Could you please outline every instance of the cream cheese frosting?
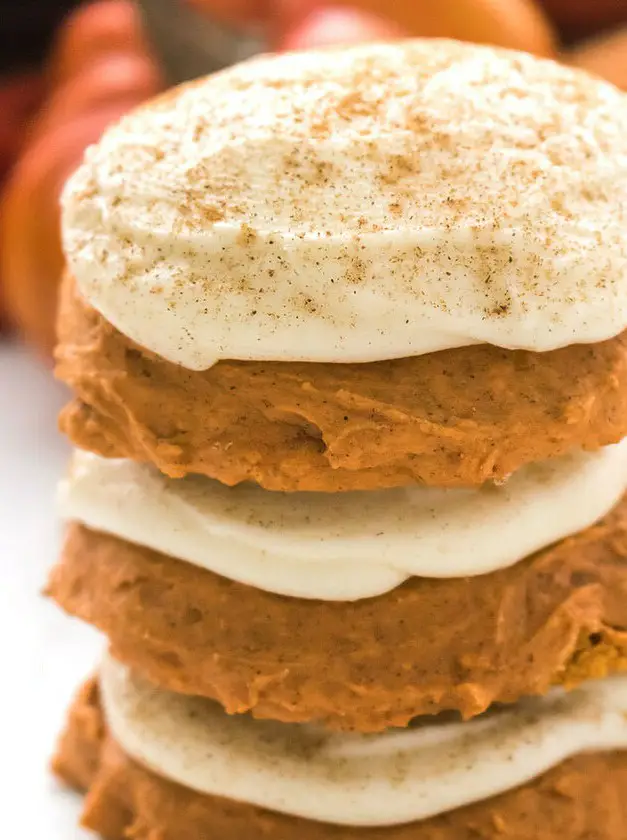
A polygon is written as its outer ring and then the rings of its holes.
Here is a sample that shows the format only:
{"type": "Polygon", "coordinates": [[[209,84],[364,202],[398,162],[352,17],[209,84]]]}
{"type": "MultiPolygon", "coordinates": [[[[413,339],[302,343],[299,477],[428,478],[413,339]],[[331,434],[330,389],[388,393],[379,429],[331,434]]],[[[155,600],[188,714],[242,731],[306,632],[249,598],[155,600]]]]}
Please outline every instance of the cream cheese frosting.
{"type": "Polygon", "coordinates": [[[194,564],[231,579],[288,596],[347,601],[379,595],[394,588],[410,577],[461,577],[482,574],[512,565],[531,553],[588,526],[608,512],[627,489],[627,440],[592,453],[577,453],[525,467],[501,485],[467,490],[416,487],[337,494],[272,492],[247,483],[230,488],[204,476],[169,479],[152,467],[127,460],[104,459],[90,453],[77,451],[58,493],[63,517],[194,564]]]}
{"type": "Polygon", "coordinates": [[[416,355],[479,342],[538,351],[608,339],[627,328],[627,97],[609,84],[557,63],[495,48],[429,39],[260,58],[174,91],[121,119],[89,150],[63,196],[63,234],[68,263],[85,298],[125,335],[158,354],[189,369],[206,369],[220,359],[361,362],[416,355]]]}
{"type": "Polygon", "coordinates": [[[584,685],[568,694],[559,689],[543,697],[523,700],[518,705],[462,723],[428,723],[375,735],[334,734],[312,726],[255,720],[246,715],[228,716],[217,703],[162,691],[111,658],[104,659],[100,677],[105,718],[113,736],[129,756],[159,774],[190,789],[313,820],[349,826],[388,826],[424,819],[502,793],[535,778],[567,758],[582,752],[627,748],[627,677],[614,677],[584,685]]]}

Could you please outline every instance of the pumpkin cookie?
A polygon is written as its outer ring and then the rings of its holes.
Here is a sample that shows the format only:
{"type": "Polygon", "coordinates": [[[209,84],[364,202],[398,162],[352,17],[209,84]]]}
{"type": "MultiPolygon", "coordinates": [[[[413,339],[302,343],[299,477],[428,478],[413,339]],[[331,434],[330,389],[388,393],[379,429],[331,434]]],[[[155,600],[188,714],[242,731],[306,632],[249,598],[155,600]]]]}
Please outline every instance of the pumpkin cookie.
{"type": "Polygon", "coordinates": [[[451,41],[417,40],[259,58],[168,93],[135,111],[105,133],[68,182],[63,199],[64,242],[69,272],[60,319],[59,375],[77,394],[62,418],[62,427],[77,445],[101,454],[152,462],[169,475],[204,474],[231,485],[251,480],[269,489],[336,491],[410,485],[475,485],[503,478],[527,463],[616,442],[627,433],[625,170],[627,115],[624,93],[579,71],[521,53],[451,41]]]}
{"type": "Polygon", "coordinates": [[[375,828],[350,828],[294,817],[239,802],[199,793],[167,780],[129,758],[107,729],[97,680],[89,680],[76,697],[53,763],[54,771],[69,785],[87,793],[81,824],[111,840],[123,840],[131,830],[136,840],[150,840],[157,833],[162,840],[193,840],[213,836],[226,840],[258,840],[272,838],[283,840],[423,840],[466,840],[470,837],[492,838],[499,835],[540,840],[577,840],[592,836],[597,840],[623,840],[627,827],[627,809],[624,792],[627,787],[627,752],[586,753],[567,760],[516,789],[420,822],[375,828]]]}
{"type": "Polygon", "coordinates": [[[77,446],[110,457],[124,457],[153,463],[171,477],[197,472],[231,485],[250,479],[271,490],[343,491],[407,485],[418,482],[441,486],[477,485],[488,480],[501,480],[527,463],[558,456],[577,448],[593,449],[620,440],[627,432],[627,333],[598,344],[572,346],[541,354],[480,345],[396,360],[359,365],[299,363],[220,362],[206,371],[189,371],[144,350],[125,337],[77,295],[75,283],[67,277],[62,294],[56,372],[77,395],[61,415],[61,427],[77,446]]]}

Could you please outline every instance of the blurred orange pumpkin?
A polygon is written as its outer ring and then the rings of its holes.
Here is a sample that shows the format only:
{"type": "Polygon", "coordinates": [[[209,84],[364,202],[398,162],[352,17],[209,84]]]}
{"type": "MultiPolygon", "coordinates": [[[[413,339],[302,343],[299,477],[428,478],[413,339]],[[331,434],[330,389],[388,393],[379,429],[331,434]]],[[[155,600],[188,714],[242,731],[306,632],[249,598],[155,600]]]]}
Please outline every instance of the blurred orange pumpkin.
{"type": "Polygon", "coordinates": [[[116,52],[96,56],[91,64],[85,66],[81,72],[71,77],[51,94],[44,106],[34,130],[38,133],[46,131],[51,125],[64,122],[76,114],[104,105],[119,103],[119,109],[122,113],[155,93],[161,87],[161,77],[156,64],[144,55],[131,53],[116,52]]]}
{"type": "MultiPolygon", "coordinates": [[[[23,145],[27,128],[39,106],[44,93],[44,85],[40,74],[27,73],[0,78],[0,113],[3,117],[0,121],[0,186],[4,182],[14,163],[23,145]]],[[[0,324],[4,321],[4,304],[0,289],[0,324]]]]}
{"type": "Polygon", "coordinates": [[[0,203],[0,283],[8,314],[26,338],[44,354],[50,354],[54,344],[54,324],[57,290],[63,262],[61,243],[59,197],[66,179],[80,162],[85,148],[98,139],[105,127],[136,105],[158,92],[162,85],[159,70],[143,39],[137,13],[129,0],[99,0],[91,5],[80,8],[68,19],[53,51],[49,73],[52,89],[47,102],[31,130],[27,144],[9,179],[0,203]]]}
{"type": "Polygon", "coordinates": [[[54,317],[58,284],[63,262],[59,231],[59,196],[66,179],[74,169],[83,150],[118,113],[117,108],[111,107],[86,113],[69,122],[58,125],[36,139],[23,155],[3,197],[0,218],[1,268],[6,306],[11,318],[18,326],[26,339],[45,354],[50,354],[54,344],[54,317]]]}
{"type": "Polygon", "coordinates": [[[97,56],[114,52],[120,52],[146,54],[148,49],[139,11],[131,0],[95,0],[80,6],[68,16],[59,31],[52,48],[48,65],[48,71],[52,87],[57,87],[89,66],[97,56]]]}
{"type": "Polygon", "coordinates": [[[40,74],[29,73],[4,78],[0,78],[0,113],[3,117],[0,121],[0,177],[10,166],[23,143],[24,129],[33,116],[40,104],[44,94],[44,85],[40,74]]]}
{"type": "Polygon", "coordinates": [[[555,51],[555,37],[551,24],[536,0],[396,0],[349,0],[345,5],[388,19],[410,34],[432,37],[448,37],[468,41],[493,44],[531,52],[540,55],[553,55],[555,51]]]}
{"type": "Polygon", "coordinates": [[[574,65],[601,76],[621,88],[627,91],[627,26],[609,34],[589,41],[579,45],[574,49],[563,56],[564,60],[574,65]]]}

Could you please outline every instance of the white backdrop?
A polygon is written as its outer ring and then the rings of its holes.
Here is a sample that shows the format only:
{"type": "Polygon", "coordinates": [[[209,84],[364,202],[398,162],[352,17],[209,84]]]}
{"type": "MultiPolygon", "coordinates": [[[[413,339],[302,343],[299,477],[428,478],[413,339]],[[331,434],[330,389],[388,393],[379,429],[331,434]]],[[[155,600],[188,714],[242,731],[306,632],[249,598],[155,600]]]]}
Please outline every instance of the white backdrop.
{"type": "Polygon", "coordinates": [[[39,594],[58,551],[61,529],[55,513],[54,494],[56,482],[66,463],[69,448],[56,431],[56,413],[66,397],[61,387],[53,381],[50,371],[21,348],[0,342],[0,784],[2,788],[3,836],[15,840],[84,840],[93,836],[76,828],[81,798],[62,789],[49,775],[47,763],[73,691],[96,663],[103,643],[94,632],[68,617],[39,594]]]}

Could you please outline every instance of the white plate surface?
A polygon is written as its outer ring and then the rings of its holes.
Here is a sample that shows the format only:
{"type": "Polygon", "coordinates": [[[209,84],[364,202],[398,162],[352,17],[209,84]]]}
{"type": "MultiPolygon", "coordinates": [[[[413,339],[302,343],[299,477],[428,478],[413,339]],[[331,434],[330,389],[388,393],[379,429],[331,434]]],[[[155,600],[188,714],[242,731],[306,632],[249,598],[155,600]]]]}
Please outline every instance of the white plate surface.
{"type": "Polygon", "coordinates": [[[0,718],[0,777],[3,825],[2,836],[14,840],[86,840],[94,836],[77,828],[80,798],[64,790],[48,773],[49,757],[73,692],[97,661],[103,643],[93,631],[65,615],[40,594],[48,571],[57,556],[61,531],[55,512],[54,495],[56,481],[63,469],[70,449],[56,430],[56,413],[66,397],[61,387],[53,381],[51,373],[23,349],[0,341],[0,718]]]}

